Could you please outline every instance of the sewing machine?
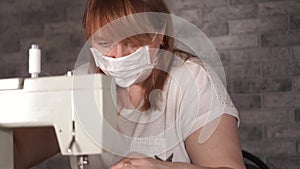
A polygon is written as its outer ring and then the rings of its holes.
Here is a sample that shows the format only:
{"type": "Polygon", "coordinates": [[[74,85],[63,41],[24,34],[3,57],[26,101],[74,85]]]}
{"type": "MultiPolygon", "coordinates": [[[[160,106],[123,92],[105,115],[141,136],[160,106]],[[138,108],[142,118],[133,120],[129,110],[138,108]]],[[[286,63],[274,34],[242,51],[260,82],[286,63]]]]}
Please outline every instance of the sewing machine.
{"type": "Polygon", "coordinates": [[[53,126],[58,140],[61,154],[66,155],[79,156],[79,168],[84,168],[84,165],[89,164],[85,156],[89,154],[98,154],[103,152],[106,148],[113,147],[112,139],[115,127],[116,112],[114,104],[115,90],[111,78],[100,74],[90,74],[92,75],[65,76],[61,76],[34,78],[26,78],[0,79],[0,169],[13,169],[13,128],[24,127],[34,127],[53,126]]]}

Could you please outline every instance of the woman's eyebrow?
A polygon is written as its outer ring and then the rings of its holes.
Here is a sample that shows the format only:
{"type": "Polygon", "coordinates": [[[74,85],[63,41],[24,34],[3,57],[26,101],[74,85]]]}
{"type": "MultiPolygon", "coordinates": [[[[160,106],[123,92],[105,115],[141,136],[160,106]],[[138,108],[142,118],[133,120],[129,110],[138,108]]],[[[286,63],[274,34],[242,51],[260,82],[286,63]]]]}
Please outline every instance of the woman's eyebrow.
{"type": "Polygon", "coordinates": [[[93,40],[102,41],[106,41],[106,38],[102,37],[103,36],[94,35],[93,38],[93,40]]]}

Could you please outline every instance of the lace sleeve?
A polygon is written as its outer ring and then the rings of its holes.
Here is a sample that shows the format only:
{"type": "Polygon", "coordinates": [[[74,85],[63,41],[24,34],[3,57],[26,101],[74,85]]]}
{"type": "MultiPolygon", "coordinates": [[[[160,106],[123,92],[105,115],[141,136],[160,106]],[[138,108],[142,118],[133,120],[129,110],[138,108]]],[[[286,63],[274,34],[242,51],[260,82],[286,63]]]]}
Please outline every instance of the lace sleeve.
{"type": "Polygon", "coordinates": [[[223,114],[228,114],[234,116],[239,121],[238,113],[235,107],[232,102],[230,97],[224,85],[212,68],[206,65],[196,63],[189,60],[184,63],[188,71],[184,72],[184,76],[181,80],[185,82],[184,85],[181,85],[181,91],[183,91],[180,107],[181,124],[183,133],[183,137],[186,138],[192,133],[199,128],[203,127],[203,131],[199,137],[200,142],[206,141],[216,128],[219,122],[220,118],[223,114]]]}

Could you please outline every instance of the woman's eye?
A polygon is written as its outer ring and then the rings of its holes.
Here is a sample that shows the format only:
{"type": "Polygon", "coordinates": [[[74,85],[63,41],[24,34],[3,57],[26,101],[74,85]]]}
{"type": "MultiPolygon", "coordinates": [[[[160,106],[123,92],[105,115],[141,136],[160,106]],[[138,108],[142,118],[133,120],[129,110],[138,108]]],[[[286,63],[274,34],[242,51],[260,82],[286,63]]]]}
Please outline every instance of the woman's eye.
{"type": "Polygon", "coordinates": [[[111,46],[111,43],[105,42],[98,42],[97,44],[102,47],[107,47],[111,46]]]}

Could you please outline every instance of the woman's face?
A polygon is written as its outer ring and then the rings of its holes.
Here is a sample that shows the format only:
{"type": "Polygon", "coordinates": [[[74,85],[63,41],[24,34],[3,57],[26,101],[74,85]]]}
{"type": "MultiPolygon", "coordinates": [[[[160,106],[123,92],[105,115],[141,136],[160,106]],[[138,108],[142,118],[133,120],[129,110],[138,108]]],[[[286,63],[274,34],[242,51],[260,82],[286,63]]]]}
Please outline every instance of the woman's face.
{"type": "Polygon", "coordinates": [[[163,35],[154,34],[156,35],[152,35],[152,39],[150,43],[144,45],[135,43],[127,39],[121,41],[116,43],[110,41],[100,37],[101,36],[95,37],[92,40],[92,46],[97,49],[103,54],[108,57],[117,58],[118,58],[129,55],[134,52],[139,48],[145,45],[148,45],[151,50],[150,51],[150,55],[155,55],[157,51],[152,49],[159,49],[160,45],[161,44],[162,44],[163,39],[163,35]]]}

